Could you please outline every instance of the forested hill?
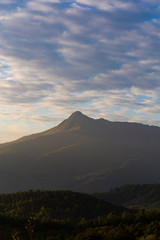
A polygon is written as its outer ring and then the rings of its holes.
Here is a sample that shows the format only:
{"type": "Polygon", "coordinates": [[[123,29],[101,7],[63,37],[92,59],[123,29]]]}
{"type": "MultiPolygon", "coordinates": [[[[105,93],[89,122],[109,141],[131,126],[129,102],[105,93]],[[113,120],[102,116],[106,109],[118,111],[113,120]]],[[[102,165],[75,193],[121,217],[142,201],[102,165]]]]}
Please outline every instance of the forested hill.
{"type": "Polygon", "coordinates": [[[115,206],[113,204],[106,202],[102,200],[99,200],[87,194],[74,192],[70,191],[38,191],[40,190],[35,191],[29,190],[31,191],[8,194],[0,194],[0,207],[1,215],[12,217],[28,219],[31,218],[35,220],[46,222],[52,221],[56,219],[60,220],[61,219],[69,219],[78,221],[84,217],[88,219],[94,218],[98,216],[102,216],[106,215],[110,212],[117,213],[121,213],[124,209],[123,207],[115,206]]]}
{"type": "Polygon", "coordinates": [[[119,204],[127,207],[131,207],[142,208],[140,207],[147,208],[159,208],[160,206],[160,184],[156,183],[158,184],[148,184],[138,185],[140,184],[134,185],[130,184],[118,188],[112,189],[108,192],[101,193],[97,193],[93,194],[93,196],[103,200],[111,202],[115,204],[119,204]]]}
{"type": "Polygon", "coordinates": [[[68,191],[35,191],[30,191],[11,194],[0,194],[0,240],[92,240],[160,240],[160,210],[147,210],[141,209],[138,211],[129,210],[125,208],[119,207],[101,200],[99,200],[91,196],[86,194],[68,191]]]}

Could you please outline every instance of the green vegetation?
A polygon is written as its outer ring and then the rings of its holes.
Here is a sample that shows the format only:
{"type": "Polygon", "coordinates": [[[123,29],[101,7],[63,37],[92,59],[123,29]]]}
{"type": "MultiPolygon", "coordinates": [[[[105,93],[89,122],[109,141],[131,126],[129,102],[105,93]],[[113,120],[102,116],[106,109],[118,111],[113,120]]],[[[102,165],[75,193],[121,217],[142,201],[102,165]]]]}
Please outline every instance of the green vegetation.
{"type": "Polygon", "coordinates": [[[160,206],[160,184],[156,183],[158,184],[147,184],[139,185],[141,184],[133,185],[126,185],[118,188],[112,189],[108,192],[102,193],[97,193],[93,194],[94,197],[117,204],[122,205],[127,207],[138,208],[159,208],[160,206]]]}
{"type": "Polygon", "coordinates": [[[83,216],[87,219],[94,218],[98,216],[103,216],[107,214],[112,211],[113,213],[119,212],[121,213],[124,209],[124,208],[116,206],[110,203],[108,203],[102,200],[97,199],[87,194],[74,192],[70,191],[41,191],[39,190],[35,191],[31,190],[26,192],[21,192],[10,194],[0,194],[0,211],[3,216],[14,218],[22,218],[29,219],[31,218],[36,221],[47,222],[51,222],[56,219],[57,220],[70,219],[73,221],[79,221],[83,216]]]}
{"type": "Polygon", "coordinates": [[[90,195],[68,191],[29,191],[12,194],[0,194],[0,239],[3,240],[160,240],[160,210],[146,210],[142,209],[134,211],[124,208],[96,199],[90,195]]]}

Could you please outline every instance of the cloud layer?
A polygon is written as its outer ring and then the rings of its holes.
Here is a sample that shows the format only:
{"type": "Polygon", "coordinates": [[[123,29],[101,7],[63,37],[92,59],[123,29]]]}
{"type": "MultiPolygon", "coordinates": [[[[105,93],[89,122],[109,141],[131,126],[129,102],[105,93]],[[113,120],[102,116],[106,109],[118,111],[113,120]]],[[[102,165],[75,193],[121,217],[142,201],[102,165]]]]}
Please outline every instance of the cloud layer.
{"type": "MultiPolygon", "coordinates": [[[[77,0],[73,1],[55,0],[6,0],[0,2],[0,25],[1,29],[0,42],[0,104],[1,126],[5,125],[7,130],[9,125],[17,129],[20,123],[24,125],[23,130],[16,135],[14,130],[13,139],[27,133],[41,130],[55,124],[72,112],[78,109],[85,113],[97,118],[102,116],[110,120],[135,121],[151,124],[159,125],[160,101],[160,30],[160,5],[158,0],[127,0],[100,0],[77,0]]],[[[11,127],[3,135],[0,142],[7,141],[11,127]]]]}

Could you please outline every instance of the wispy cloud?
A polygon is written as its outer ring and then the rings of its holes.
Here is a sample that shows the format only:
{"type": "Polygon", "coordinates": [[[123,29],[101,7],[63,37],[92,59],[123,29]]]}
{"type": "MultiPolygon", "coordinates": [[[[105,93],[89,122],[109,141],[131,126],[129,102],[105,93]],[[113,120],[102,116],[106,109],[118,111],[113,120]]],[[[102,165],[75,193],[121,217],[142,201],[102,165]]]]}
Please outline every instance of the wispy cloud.
{"type": "Polygon", "coordinates": [[[103,116],[112,120],[122,119],[131,121],[137,119],[144,123],[144,116],[154,123],[159,119],[158,105],[160,101],[158,91],[160,84],[159,76],[160,72],[160,22],[159,18],[160,12],[159,1],[141,0],[131,1],[117,0],[113,1],[81,0],[70,1],[56,0],[37,0],[15,1],[6,0],[1,2],[0,17],[1,34],[0,39],[0,105],[7,109],[7,113],[12,112],[12,116],[4,115],[4,111],[0,112],[10,123],[18,111],[20,120],[30,129],[30,122],[48,123],[48,128],[52,119],[62,119],[76,109],[83,110],[94,117],[103,116]]]}

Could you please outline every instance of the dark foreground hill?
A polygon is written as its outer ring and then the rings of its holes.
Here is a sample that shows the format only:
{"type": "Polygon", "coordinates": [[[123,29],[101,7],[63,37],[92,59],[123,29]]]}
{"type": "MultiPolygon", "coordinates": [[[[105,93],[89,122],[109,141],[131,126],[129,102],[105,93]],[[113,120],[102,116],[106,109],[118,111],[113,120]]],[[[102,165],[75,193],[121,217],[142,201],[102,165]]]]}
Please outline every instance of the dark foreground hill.
{"type": "Polygon", "coordinates": [[[147,211],[143,209],[136,211],[132,211],[122,207],[118,207],[114,205],[95,198],[87,194],[68,191],[31,191],[10,194],[0,194],[0,208],[1,212],[0,217],[0,239],[3,240],[160,240],[160,211],[156,210],[147,211]]]}
{"type": "Polygon", "coordinates": [[[35,190],[37,191],[29,190],[31,191],[13,193],[11,194],[0,194],[0,211],[1,215],[14,218],[25,219],[31,219],[44,222],[51,222],[56,219],[57,220],[69,219],[75,222],[79,221],[82,218],[90,219],[95,218],[99,216],[105,216],[110,212],[118,214],[122,213],[122,211],[126,209],[124,208],[105,201],[95,198],[87,194],[69,191],[45,191],[35,190]]]}
{"type": "Polygon", "coordinates": [[[126,207],[139,208],[150,208],[159,209],[160,207],[160,184],[145,184],[141,185],[137,184],[138,185],[127,185],[117,188],[113,189],[108,192],[100,193],[94,193],[93,196],[99,198],[97,199],[102,199],[106,201],[113,202],[111,203],[122,205],[126,207]]]}
{"type": "Polygon", "coordinates": [[[28,136],[9,143],[0,145],[0,192],[13,192],[31,189],[68,189],[86,192],[106,191],[111,188],[126,184],[149,183],[160,182],[160,176],[159,172],[160,164],[160,127],[149,126],[136,123],[111,122],[103,119],[93,119],[86,116],[79,112],[74,112],[71,116],[56,127],[41,133],[28,136]]]}

